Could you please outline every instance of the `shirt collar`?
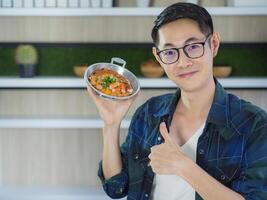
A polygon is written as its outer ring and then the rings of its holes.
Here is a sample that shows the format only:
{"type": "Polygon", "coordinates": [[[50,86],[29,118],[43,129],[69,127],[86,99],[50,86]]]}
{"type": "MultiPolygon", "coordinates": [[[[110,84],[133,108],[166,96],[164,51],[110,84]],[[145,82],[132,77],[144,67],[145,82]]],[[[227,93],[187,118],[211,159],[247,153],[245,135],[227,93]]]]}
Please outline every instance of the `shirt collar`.
{"type": "Polygon", "coordinates": [[[171,96],[172,97],[167,99],[169,100],[165,101],[165,105],[163,109],[160,110],[160,112],[157,112],[152,115],[155,117],[161,117],[168,116],[172,116],[176,108],[177,103],[180,98],[180,94],[181,92],[179,88],[177,88],[176,92],[171,96]]]}
{"type": "Polygon", "coordinates": [[[227,96],[228,96],[227,93],[218,81],[214,78],[215,82],[215,92],[213,101],[207,118],[207,122],[225,126],[230,127],[229,122],[228,113],[229,108],[229,104],[227,96]]]}

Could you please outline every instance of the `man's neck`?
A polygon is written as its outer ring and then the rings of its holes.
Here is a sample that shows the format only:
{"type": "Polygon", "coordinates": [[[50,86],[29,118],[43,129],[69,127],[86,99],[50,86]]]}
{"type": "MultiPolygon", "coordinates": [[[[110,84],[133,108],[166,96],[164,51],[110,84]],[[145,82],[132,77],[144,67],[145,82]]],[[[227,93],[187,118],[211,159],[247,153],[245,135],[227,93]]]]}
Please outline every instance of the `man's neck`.
{"type": "Polygon", "coordinates": [[[184,114],[188,116],[197,117],[203,116],[205,117],[207,116],[211,106],[214,97],[215,89],[215,83],[213,79],[208,81],[207,82],[204,86],[202,86],[200,90],[187,92],[185,91],[181,91],[181,97],[178,104],[178,112],[184,114]]]}

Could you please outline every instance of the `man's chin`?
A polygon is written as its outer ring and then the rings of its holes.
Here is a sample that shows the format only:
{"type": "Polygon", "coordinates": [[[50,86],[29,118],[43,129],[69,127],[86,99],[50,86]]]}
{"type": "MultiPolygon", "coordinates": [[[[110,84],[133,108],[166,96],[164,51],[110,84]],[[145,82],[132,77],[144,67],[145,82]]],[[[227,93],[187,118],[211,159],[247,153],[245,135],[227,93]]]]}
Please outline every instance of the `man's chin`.
{"type": "Polygon", "coordinates": [[[178,80],[176,80],[180,78],[175,78],[177,79],[171,79],[171,81],[175,83],[177,86],[177,87],[186,92],[192,92],[198,89],[200,85],[198,84],[197,83],[197,82],[192,80],[188,81],[178,80]]]}

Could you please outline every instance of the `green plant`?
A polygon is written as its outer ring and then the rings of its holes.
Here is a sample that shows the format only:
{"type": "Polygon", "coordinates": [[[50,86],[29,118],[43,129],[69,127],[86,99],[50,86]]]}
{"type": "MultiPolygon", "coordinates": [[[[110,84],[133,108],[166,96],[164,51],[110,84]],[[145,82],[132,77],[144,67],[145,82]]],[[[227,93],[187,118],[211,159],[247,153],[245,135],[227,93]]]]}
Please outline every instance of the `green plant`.
{"type": "Polygon", "coordinates": [[[15,59],[17,64],[37,64],[38,60],[38,55],[37,51],[35,47],[31,45],[20,45],[16,48],[15,53],[15,59]]]}

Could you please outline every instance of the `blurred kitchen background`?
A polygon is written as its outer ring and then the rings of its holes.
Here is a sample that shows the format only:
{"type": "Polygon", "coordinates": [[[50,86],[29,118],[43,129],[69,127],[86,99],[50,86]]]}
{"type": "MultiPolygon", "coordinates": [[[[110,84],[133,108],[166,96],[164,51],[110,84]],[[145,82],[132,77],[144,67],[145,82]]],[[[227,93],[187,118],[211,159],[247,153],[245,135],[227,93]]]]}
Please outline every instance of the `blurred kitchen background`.
{"type": "MultiPolygon", "coordinates": [[[[155,61],[151,52],[152,43],[150,33],[155,17],[166,6],[179,1],[175,0],[67,0],[0,0],[0,199],[7,200],[41,199],[45,200],[60,199],[108,199],[100,188],[100,182],[97,176],[98,163],[101,159],[102,147],[102,136],[101,132],[102,124],[95,106],[85,90],[86,84],[82,77],[84,70],[87,66],[96,62],[110,62],[112,57],[120,57],[127,62],[126,67],[139,77],[142,89],[142,93],[122,124],[122,142],[125,137],[131,116],[139,105],[152,96],[175,91],[175,85],[168,80],[161,69],[155,61]]],[[[221,33],[221,45],[219,53],[214,62],[214,74],[228,91],[236,94],[267,110],[267,0],[190,0],[193,2],[206,7],[213,17],[215,30],[221,33]]]]}

